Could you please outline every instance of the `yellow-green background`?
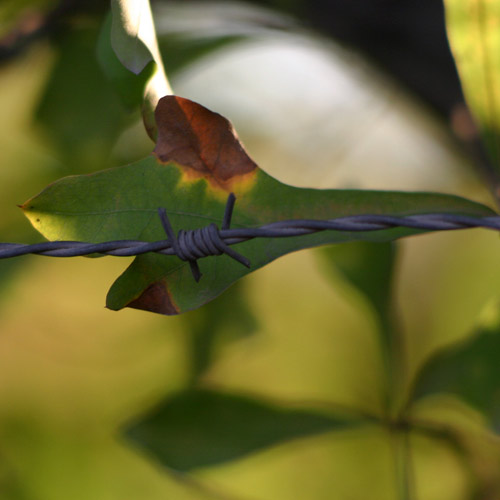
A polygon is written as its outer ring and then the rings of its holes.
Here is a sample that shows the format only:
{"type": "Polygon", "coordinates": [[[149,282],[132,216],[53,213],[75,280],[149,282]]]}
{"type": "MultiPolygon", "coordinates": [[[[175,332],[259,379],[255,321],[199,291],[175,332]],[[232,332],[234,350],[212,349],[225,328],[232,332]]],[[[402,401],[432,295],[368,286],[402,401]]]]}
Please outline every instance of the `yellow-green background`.
{"type": "MultiPolygon", "coordinates": [[[[229,463],[197,471],[187,477],[161,468],[152,460],[126,443],[119,433],[120,425],[143,412],[167,394],[183,387],[189,380],[189,321],[129,310],[116,313],[104,309],[105,291],[127,264],[127,259],[60,259],[27,257],[0,263],[0,469],[1,498],[12,500],[107,499],[112,500],[217,498],[266,500],[399,499],[395,455],[400,444],[385,428],[374,425],[292,441],[229,463]]],[[[376,317],[367,302],[348,285],[324,272],[316,253],[310,251],[289,255],[244,280],[245,298],[259,325],[254,335],[222,345],[216,361],[203,377],[204,385],[253,393],[273,400],[327,409],[341,407],[380,413],[383,389],[376,317]]],[[[498,296],[500,269],[497,264],[500,243],[496,234],[475,230],[413,238],[402,243],[395,284],[401,326],[408,345],[410,374],[437,347],[467,335],[478,321],[477,315],[498,296]]],[[[26,55],[0,69],[0,241],[31,241],[38,238],[16,206],[60,176],[61,166],[47,138],[31,119],[56,55],[46,44],[37,44],[26,55]]],[[[411,461],[417,498],[426,500],[469,499],[478,475],[498,488],[497,445],[494,438],[485,438],[480,416],[457,403],[441,399],[420,404],[416,411],[424,418],[469,429],[477,444],[477,466],[473,474],[449,445],[435,438],[410,435],[411,461]]],[[[449,180],[454,190],[483,202],[489,200],[465,172],[462,180],[449,180]]],[[[260,160],[265,162],[265,147],[258,148],[260,160]]]]}

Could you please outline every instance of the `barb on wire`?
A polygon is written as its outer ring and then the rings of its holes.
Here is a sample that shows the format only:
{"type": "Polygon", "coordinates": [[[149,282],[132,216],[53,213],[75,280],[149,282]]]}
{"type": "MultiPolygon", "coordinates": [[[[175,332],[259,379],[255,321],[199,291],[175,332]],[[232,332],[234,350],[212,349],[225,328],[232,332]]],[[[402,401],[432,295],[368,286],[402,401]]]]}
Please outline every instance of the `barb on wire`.
{"type": "MultiPolygon", "coordinates": [[[[176,237],[166,212],[165,208],[160,208],[158,211],[162,224],[174,253],[182,260],[189,262],[192,274],[197,283],[202,276],[196,259],[211,255],[216,256],[224,253],[249,268],[251,263],[248,259],[236,252],[227,245],[221,237],[217,226],[213,223],[202,228],[188,231],[180,230],[177,237],[176,237]]],[[[235,197],[232,192],[228,198],[226,205],[222,227],[223,230],[229,230],[235,201],[235,197]]]]}
{"type": "Polygon", "coordinates": [[[46,242],[29,245],[13,243],[0,243],[0,260],[28,254],[33,254],[56,257],[69,257],[99,254],[117,256],[135,256],[151,252],[175,256],[189,263],[195,280],[199,281],[201,274],[196,259],[225,254],[249,268],[251,263],[247,258],[233,250],[230,246],[256,238],[273,238],[301,236],[323,231],[363,232],[384,230],[397,227],[427,230],[455,230],[471,228],[483,228],[500,231],[500,216],[474,217],[454,214],[436,213],[396,217],[376,214],[347,216],[326,220],[300,219],[279,221],[254,228],[230,228],[231,219],[236,197],[231,192],[227,201],[221,230],[213,223],[207,226],[192,230],[180,230],[176,236],[164,208],[158,208],[158,214],[168,239],[155,242],[147,242],[136,240],[121,240],[99,243],[90,243],[74,241],[60,241],[46,242]]]}

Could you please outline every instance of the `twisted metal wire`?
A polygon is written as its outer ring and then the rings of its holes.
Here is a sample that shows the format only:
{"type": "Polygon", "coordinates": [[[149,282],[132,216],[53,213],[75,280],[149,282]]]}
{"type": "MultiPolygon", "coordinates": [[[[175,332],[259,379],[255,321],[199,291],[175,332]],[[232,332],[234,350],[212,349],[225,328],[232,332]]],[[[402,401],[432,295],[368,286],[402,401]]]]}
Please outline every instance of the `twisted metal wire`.
{"type": "Polygon", "coordinates": [[[127,257],[153,252],[165,255],[174,255],[190,264],[193,276],[197,282],[202,277],[196,261],[200,258],[225,254],[249,268],[251,263],[247,258],[233,250],[230,246],[256,238],[274,238],[302,236],[322,231],[363,232],[377,231],[395,228],[406,228],[426,230],[456,230],[472,228],[483,228],[500,231],[500,216],[475,217],[441,213],[435,213],[405,216],[367,215],[346,216],[327,220],[301,219],[279,221],[254,228],[230,228],[231,219],[236,197],[231,192],[227,201],[221,230],[214,224],[192,230],[180,230],[176,237],[164,207],[157,210],[168,239],[152,242],[146,242],[138,240],[121,240],[98,243],[90,243],[75,241],[56,241],[33,244],[0,243],[0,260],[30,254],[34,254],[55,257],[71,257],[98,254],[127,257]]]}
{"type": "MultiPolygon", "coordinates": [[[[160,208],[158,211],[162,224],[167,236],[174,254],[178,256],[181,260],[187,261],[190,265],[191,271],[196,282],[200,281],[201,275],[196,259],[208,256],[217,256],[224,253],[249,268],[251,264],[249,260],[229,247],[222,238],[218,228],[214,223],[199,229],[185,231],[181,229],[176,237],[164,208],[160,208]]],[[[236,198],[232,192],[228,198],[226,205],[222,226],[222,231],[229,231],[234,206],[236,198]]]]}

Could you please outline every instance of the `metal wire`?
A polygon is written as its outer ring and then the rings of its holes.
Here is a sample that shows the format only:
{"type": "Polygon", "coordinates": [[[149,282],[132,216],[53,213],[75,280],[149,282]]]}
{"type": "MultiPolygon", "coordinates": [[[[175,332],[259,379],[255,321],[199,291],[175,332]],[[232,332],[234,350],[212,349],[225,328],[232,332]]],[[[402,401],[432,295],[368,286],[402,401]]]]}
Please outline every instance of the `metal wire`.
{"type": "MultiPolygon", "coordinates": [[[[164,208],[160,208],[158,211],[163,227],[168,237],[173,253],[183,260],[189,262],[193,276],[196,282],[200,281],[201,275],[196,259],[212,255],[214,256],[226,254],[247,267],[250,267],[250,261],[240,254],[231,249],[224,241],[221,236],[219,230],[215,224],[211,224],[202,228],[187,231],[181,230],[176,237],[164,208]]],[[[222,227],[222,230],[229,230],[235,201],[235,197],[232,192],[228,198],[226,205],[222,227]]]]}
{"type": "Polygon", "coordinates": [[[136,240],[121,240],[98,243],[90,243],[75,241],[57,241],[32,244],[0,243],[0,260],[30,254],[57,257],[71,257],[98,254],[127,257],[153,252],[166,255],[175,255],[189,263],[195,280],[199,281],[201,275],[197,263],[197,259],[209,256],[225,254],[250,268],[250,261],[229,246],[256,238],[274,238],[302,236],[322,231],[361,232],[379,231],[394,228],[406,228],[426,230],[457,230],[471,228],[483,228],[500,231],[500,216],[475,217],[441,213],[422,214],[399,217],[374,214],[347,216],[327,220],[299,219],[280,221],[253,228],[230,228],[231,218],[236,197],[231,193],[228,198],[221,230],[214,224],[192,230],[181,230],[176,236],[164,208],[157,210],[168,239],[152,242],[147,242],[136,240]]]}

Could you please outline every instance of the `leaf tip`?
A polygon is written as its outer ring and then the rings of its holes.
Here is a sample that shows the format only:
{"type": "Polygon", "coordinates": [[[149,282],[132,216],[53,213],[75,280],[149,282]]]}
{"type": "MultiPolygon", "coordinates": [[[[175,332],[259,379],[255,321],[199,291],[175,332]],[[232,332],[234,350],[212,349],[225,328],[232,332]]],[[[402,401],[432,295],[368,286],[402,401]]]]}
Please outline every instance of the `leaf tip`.
{"type": "Polygon", "coordinates": [[[173,300],[165,281],[158,281],[148,286],[139,296],[126,304],[126,307],[153,312],[165,315],[176,315],[180,313],[180,310],[173,300]]]}
{"type": "Polygon", "coordinates": [[[181,166],[186,180],[196,180],[204,177],[211,186],[221,188],[227,191],[231,191],[233,184],[244,179],[248,184],[248,176],[254,177],[258,167],[245,150],[229,120],[197,103],[175,95],[169,95],[161,98],[155,112],[156,123],[158,128],[158,140],[154,152],[159,161],[163,163],[174,162],[181,166]]]}
{"type": "Polygon", "coordinates": [[[29,200],[22,204],[17,204],[16,206],[22,210],[26,212],[27,211],[31,210],[33,207],[30,203],[31,200],[29,200]]]}

